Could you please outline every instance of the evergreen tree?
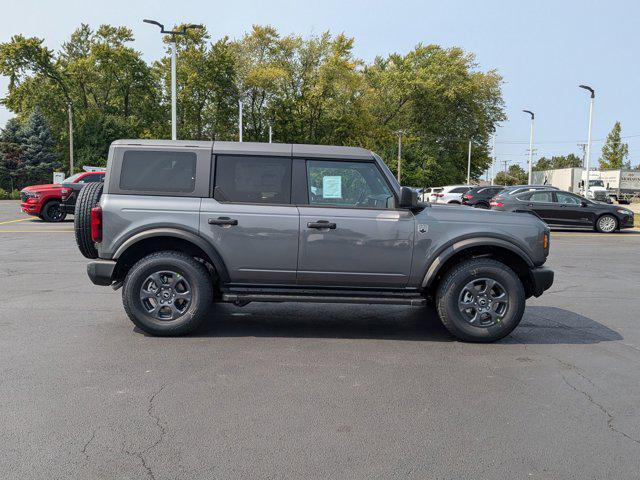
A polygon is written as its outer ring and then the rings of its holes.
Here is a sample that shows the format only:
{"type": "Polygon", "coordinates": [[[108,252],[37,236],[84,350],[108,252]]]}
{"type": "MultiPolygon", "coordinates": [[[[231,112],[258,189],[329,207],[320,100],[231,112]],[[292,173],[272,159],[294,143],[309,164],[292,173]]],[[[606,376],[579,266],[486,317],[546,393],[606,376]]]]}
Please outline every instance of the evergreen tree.
{"type": "Polygon", "coordinates": [[[52,172],[61,166],[58,155],[54,152],[55,142],[45,118],[37,106],[31,114],[22,129],[21,134],[21,138],[23,150],[23,157],[28,181],[35,183],[49,183],[52,178],[52,172]]]}
{"type": "Polygon", "coordinates": [[[621,135],[621,126],[618,120],[611,131],[608,135],[605,143],[602,149],[602,154],[599,160],[601,170],[602,169],[613,169],[630,168],[630,162],[628,159],[628,144],[622,142],[621,135]]]}
{"type": "Polygon", "coordinates": [[[21,188],[26,179],[26,175],[21,144],[21,133],[22,127],[17,118],[11,118],[7,122],[4,128],[0,132],[0,188],[7,190],[14,188],[21,188]]]}

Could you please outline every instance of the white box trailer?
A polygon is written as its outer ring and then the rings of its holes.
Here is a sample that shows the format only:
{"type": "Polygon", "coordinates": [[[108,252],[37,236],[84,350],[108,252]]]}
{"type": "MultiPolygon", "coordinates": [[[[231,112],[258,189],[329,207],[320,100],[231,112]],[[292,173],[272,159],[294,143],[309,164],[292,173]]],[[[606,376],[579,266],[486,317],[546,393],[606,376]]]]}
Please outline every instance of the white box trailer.
{"type": "Polygon", "coordinates": [[[535,185],[548,185],[567,191],[576,193],[580,193],[580,183],[582,179],[582,168],[565,168],[563,169],[555,169],[540,171],[536,171],[532,172],[532,183],[535,185]]]}
{"type": "Polygon", "coordinates": [[[640,170],[602,170],[600,173],[600,178],[603,182],[605,187],[612,198],[620,203],[628,203],[633,197],[640,197],[640,170]]]}

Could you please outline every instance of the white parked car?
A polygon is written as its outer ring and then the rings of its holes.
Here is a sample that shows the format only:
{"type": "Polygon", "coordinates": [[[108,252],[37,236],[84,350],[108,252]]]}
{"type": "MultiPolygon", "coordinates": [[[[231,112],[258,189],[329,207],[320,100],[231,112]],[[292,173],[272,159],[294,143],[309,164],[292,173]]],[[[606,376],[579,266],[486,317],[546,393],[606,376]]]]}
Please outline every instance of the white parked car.
{"type": "Polygon", "coordinates": [[[452,185],[450,186],[438,187],[430,189],[428,201],[432,203],[453,204],[462,204],[462,195],[471,189],[474,186],[462,185],[452,185]]]}

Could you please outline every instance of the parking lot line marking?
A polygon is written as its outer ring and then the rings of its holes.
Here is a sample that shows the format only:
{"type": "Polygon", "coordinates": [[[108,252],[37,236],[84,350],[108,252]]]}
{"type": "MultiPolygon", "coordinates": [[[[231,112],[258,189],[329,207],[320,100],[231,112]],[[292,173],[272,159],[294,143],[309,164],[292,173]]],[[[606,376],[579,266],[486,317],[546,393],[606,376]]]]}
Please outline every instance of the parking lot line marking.
{"type": "Polygon", "coordinates": [[[12,220],[0,222],[0,225],[15,223],[20,222],[31,220],[33,220],[33,218],[28,217],[30,218],[25,218],[12,220]]]}
{"type": "MultiPolygon", "coordinates": [[[[608,234],[590,233],[553,233],[551,238],[564,237],[591,237],[608,238],[612,238],[606,235],[608,234]]],[[[640,235],[634,234],[619,234],[614,236],[616,239],[621,238],[640,238],[640,235]]]]}
{"type": "Polygon", "coordinates": [[[15,229],[0,229],[0,233],[51,233],[72,232],[75,230],[71,229],[28,229],[19,230],[15,229]]]}

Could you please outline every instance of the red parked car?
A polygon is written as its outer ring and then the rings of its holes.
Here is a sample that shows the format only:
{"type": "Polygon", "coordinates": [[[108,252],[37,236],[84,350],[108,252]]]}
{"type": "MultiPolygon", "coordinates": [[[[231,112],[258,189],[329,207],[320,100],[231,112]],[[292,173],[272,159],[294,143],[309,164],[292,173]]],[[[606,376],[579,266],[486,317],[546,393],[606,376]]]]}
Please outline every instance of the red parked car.
{"type": "Polygon", "coordinates": [[[105,172],[101,171],[80,172],[67,178],[60,184],[49,184],[29,186],[24,188],[21,192],[21,208],[22,212],[38,217],[44,221],[49,222],[62,222],[66,217],[67,213],[74,213],[69,208],[62,205],[62,200],[83,186],[88,183],[104,181],[104,176],[105,172]]]}

